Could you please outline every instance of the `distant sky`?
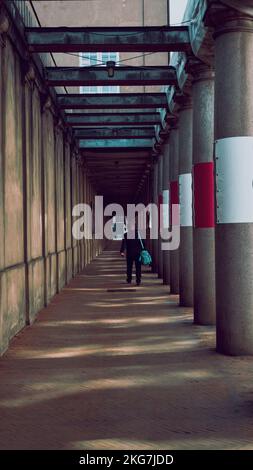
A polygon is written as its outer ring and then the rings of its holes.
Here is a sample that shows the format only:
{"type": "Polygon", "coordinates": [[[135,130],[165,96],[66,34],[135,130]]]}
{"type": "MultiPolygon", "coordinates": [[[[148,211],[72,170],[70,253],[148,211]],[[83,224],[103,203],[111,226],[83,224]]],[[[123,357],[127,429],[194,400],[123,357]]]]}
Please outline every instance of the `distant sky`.
{"type": "Polygon", "coordinates": [[[180,23],[182,20],[184,13],[188,0],[170,0],[170,20],[171,24],[178,23],[180,23]]]}

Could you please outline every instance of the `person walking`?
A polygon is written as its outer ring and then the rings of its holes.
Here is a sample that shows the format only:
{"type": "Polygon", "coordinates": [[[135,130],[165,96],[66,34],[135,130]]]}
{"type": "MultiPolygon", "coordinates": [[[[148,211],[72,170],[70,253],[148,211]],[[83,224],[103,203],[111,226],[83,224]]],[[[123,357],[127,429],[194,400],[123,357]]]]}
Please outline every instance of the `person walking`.
{"type": "Polygon", "coordinates": [[[141,264],[140,255],[143,248],[145,249],[144,241],[140,239],[140,235],[138,229],[138,214],[137,214],[133,223],[132,226],[130,225],[129,229],[124,235],[121,246],[120,252],[121,256],[125,256],[125,250],[126,252],[127,274],[127,282],[130,284],[132,281],[133,263],[135,263],[136,280],[136,284],[138,287],[141,283],[141,264]]]}

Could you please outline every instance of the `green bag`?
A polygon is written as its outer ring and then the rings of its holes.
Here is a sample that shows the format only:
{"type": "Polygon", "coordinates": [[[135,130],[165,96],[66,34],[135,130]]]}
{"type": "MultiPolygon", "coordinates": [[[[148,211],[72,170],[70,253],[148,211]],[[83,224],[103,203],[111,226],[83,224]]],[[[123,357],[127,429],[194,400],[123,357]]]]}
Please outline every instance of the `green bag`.
{"type": "Polygon", "coordinates": [[[150,254],[147,250],[144,249],[144,246],[141,238],[139,234],[139,238],[142,248],[140,255],[139,261],[144,265],[150,265],[152,262],[152,258],[150,254]]]}
{"type": "Polygon", "coordinates": [[[142,250],[140,254],[140,258],[139,259],[143,265],[150,265],[152,262],[152,258],[148,251],[146,250],[142,250]]]}

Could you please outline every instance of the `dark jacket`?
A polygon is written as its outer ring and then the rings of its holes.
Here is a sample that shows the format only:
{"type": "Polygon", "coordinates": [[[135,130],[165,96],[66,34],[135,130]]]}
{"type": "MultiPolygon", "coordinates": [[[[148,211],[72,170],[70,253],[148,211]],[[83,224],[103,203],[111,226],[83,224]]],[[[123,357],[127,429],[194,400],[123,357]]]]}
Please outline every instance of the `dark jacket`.
{"type": "MultiPolygon", "coordinates": [[[[122,241],[120,252],[123,253],[126,249],[126,253],[128,257],[137,258],[135,257],[139,256],[142,249],[142,246],[138,235],[138,231],[136,229],[135,231],[135,238],[131,238],[127,237],[127,236],[129,232],[125,233],[124,237],[122,241]]],[[[145,250],[145,244],[143,240],[142,241],[145,250]]]]}

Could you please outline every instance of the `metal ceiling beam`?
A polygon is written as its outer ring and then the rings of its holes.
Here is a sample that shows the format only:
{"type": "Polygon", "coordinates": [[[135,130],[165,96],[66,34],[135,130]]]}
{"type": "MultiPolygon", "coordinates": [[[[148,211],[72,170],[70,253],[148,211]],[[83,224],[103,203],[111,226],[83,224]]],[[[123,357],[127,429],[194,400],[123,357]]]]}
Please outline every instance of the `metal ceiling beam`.
{"type": "MultiPolygon", "coordinates": [[[[119,161],[120,165],[121,163],[129,162],[131,165],[136,163],[136,151],[132,151],[128,154],[124,152],[125,153],[119,152],[116,153],[112,155],[108,159],[110,162],[110,164],[115,164],[115,161],[119,161]]],[[[90,160],[94,161],[94,156],[98,162],[103,162],[103,156],[100,156],[102,155],[96,153],[96,151],[90,150],[90,151],[86,153],[86,158],[87,160],[92,159],[90,160]]],[[[142,149],[138,150],[138,162],[140,158],[142,160],[140,161],[145,161],[148,155],[149,155],[149,151],[145,149],[141,150],[142,149]]]]}
{"type": "Polygon", "coordinates": [[[122,175],[126,178],[131,177],[135,177],[137,174],[142,172],[142,168],[141,170],[140,167],[130,170],[124,169],[123,168],[123,173],[118,171],[117,172],[112,170],[113,169],[104,170],[106,169],[95,169],[94,176],[98,178],[104,178],[104,175],[114,178],[120,176],[122,179],[122,175]]]}
{"type": "Polygon", "coordinates": [[[114,158],[120,161],[125,161],[128,159],[135,162],[136,158],[140,158],[143,163],[143,158],[147,159],[151,159],[152,151],[149,147],[139,148],[123,148],[125,149],[119,147],[115,149],[113,148],[110,149],[110,152],[108,152],[108,149],[101,149],[91,148],[86,150],[85,154],[85,158],[96,162],[103,161],[105,156],[111,162],[114,158]],[[143,154],[146,154],[144,158],[143,154]]]}
{"type": "Polygon", "coordinates": [[[142,128],[128,128],[121,127],[117,128],[97,128],[75,129],[74,134],[75,138],[80,139],[146,139],[146,138],[150,139],[155,138],[155,131],[154,127],[142,128]]]}
{"type": "Polygon", "coordinates": [[[65,109],[113,109],[136,108],[167,108],[168,104],[166,94],[164,93],[125,93],[123,94],[116,93],[112,94],[61,94],[57,95],[57,101],[60,108],[65,109]]]}
{"type": "Polygon", "coordinates": [[[47,67],[45,70],[45,78],[47,85],[52,86],[125,86],[133,85],[137,86],[160,85],[177,85],[177,76],[176,69],[171,66],[130,67],[115,67],[114,77],[109,78],[108,75],[107,67],[93,67],[47,67]]]}
{"type": "Polygon", "coordinates": [[[152,149],[154,143],[154,139],[107,139],[103,140],[91,139],[84,140],[79,140],[79,148],[84,149],[99,149],[103,150],[118,149],[122,149],[122,151],[131,149],[139,149],[148,148],[152,149]]]}
{"type": "Polygon", "coordinates": [[[105,113],[95,113],[91,114],[77,113],[70,113],[65,115],[65,120],[67,124],[74,125],[88,126],[97,125],[113,125],[122,126],[129,125],[133,126],[138,125],[157,125],[161,124],[161,118],[160,113],[113,113],[109,114],[105,113]]]}
{"type": "Polygon", "coordinates": [[[93,28],[79,27],[39,27],[26,28],[26,38],[31,52],[111,52],[153,52],[188,51],[190,48],[190,40],[188,26],[146,26],[144,27],[97,27],[93,28]]]}

